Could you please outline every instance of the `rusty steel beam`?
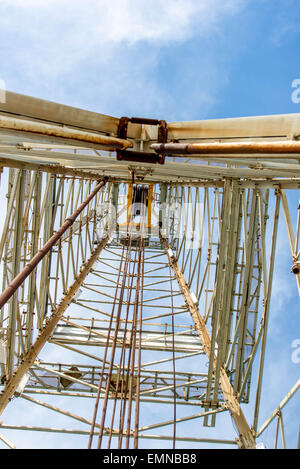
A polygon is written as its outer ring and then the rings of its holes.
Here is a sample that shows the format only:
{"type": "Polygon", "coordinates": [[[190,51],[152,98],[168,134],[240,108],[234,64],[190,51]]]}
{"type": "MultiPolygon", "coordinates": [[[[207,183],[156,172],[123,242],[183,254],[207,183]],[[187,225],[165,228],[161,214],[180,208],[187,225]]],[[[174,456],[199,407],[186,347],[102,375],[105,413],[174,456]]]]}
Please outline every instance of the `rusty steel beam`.
{"type": "Polygon", "coordinates": [[[12,281],[0,296],[0,310],[17,290],[17,289],[25,280],[35,268],[38,264],[45,256],[61,237],[65,232],[74,222],[78,216],[84,209],[87,205],[105,184],[108,178],[104,178],[95,188],[82,204],[76,209],[74,213],[67,218],[63,224],[37,253],[31,260],[23,269],[12,281]]]}
{"type": "Polygon", "coordinates": [[[197,155],[218,155],[218,158],[237,155],[241,158],[250,154],[267,155],[268,158],[291,158],[291,154],[293,158],[300,159],[300,141],[273,141],[271,142],[236,142],[204,143],[159,143],[150,145],[150,148],[160,154],[184,156],[188,154],[197,155]]]}
{"type": "Polygon", "coordinates": [[[111,149],[125,149],[133,146],[131,142],[125,139],[121,139],[116,137],[108,136],[86,131],[76,129],[60,125],[48,124],[29,120],[10,117],[0,115],[0,128],[9,130],[33,133],[49,137],[56,137],[73,140],[90,144],[102,145],[111,149]]]}
{"type": "Polygon", "coordinates": [[[90,258],[84,265],[80,273],[66,293],[56,309],[49,318],[48,321],[41,331],[39,335],[29,350],[24,356],[22,361],[17,368],[11,379],[8,381],[0,395],[0,415],[2,414],[15,392],[19,384],[23,377],[29,370],[34,363],[38,355],[50,337],[59,321],[72,300],[74,296],[90,271],[94,263],[109,240],[109,234],[100,241],[90,258]]]}

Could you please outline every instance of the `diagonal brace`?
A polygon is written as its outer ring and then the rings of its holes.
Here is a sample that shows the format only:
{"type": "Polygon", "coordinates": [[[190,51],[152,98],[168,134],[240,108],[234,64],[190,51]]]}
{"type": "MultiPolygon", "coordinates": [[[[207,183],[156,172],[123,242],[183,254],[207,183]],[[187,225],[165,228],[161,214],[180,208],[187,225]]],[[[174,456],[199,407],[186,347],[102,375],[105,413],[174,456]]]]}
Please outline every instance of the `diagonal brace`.
{"type": "MultiPolygon", "coordinates": [[[[247,449],[255,449],[256,445],[254,437],[243,413],[239,402],[236,395],[235,395],[224,366],[221,366],[220,373],[220,385],[229,411],[234,420],[239,432],[239,438],[237,441],[239,447],[247,449]]],[[[211,354],[211,339],[205,323],[192,299],[190,290],[186,282],[183,274],[174,256],[170,256],[171,249],[167,239],[160,236],[160,238],[168,258],[186,302],[194,323],[203,345],[204,350],[209,358],[211,354]]],[[[213,363],[215,370],[218,359],[214,356],[213,363]]]]}
{"type": "Polygon", "coordinates": [[[29,350],[25,355],[22,361],[16,370],[12,378],[6,385],[0,395],[0,416],[13,396],[22,378],[29,370],[34,363],[38,355],[50,337],[59,321],[79,288],[91,269],[98,256],[109,240],[109,235],[98,243],[97,247],[89,259],[85,264],[81,272],[75,280],[62,299],[57,308],[50,317],[46,325],[44,326],[39,335],[29,350]]]}

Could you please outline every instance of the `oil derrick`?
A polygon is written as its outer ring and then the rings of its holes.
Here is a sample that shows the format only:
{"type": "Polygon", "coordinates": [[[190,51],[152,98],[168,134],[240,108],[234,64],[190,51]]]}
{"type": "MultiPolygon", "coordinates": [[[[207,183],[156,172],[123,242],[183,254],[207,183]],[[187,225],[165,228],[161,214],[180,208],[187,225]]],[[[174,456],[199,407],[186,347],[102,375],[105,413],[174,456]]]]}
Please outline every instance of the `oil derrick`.
{"type": "Polygon", "coordinates": [[[291,271],[286,273],[300,290],[299,259],[299,209],[294,203],[300,184],[300,143],[295,132],[300,125],[299,115],[274,116],[168,123],[163,120],[106,116],[7,92],[7,102],[0,104],[0,156],[3,217],[0,244],[2,273],[0,358],[1,362],[1,441],[14,448],[12,431],[56,433],[69,441],[80,436],[80,447],[99,448],[181,448],[222,447],[257,448],[258,440],[268,426],[277,419],[276,442],[280,425],[283,447],[285,443],[282,409],[299,388],[299,380],[280,404],[274,402],[274,412],[265,423],[258,418],[264,399],[263,377],[278,233],[279,214],[283,212],[290,249],[291,271]],[[35,408],[41,409],[43,421],[34,422],[35,408]],[[20,419],[12,421],[13,406],[20,409],[20,419]]]}

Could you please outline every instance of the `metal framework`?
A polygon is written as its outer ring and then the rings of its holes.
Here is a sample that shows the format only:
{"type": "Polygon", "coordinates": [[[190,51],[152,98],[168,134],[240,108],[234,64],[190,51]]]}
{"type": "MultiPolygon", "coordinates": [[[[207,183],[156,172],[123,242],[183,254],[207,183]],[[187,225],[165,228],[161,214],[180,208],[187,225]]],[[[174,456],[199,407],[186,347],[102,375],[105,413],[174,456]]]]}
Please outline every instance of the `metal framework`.
{"type": "Polygon", "coordinates": [[[281,410],[300,387],[299,380],[263,425],[258,419],[263,401],[263,378],[280,210],[284,216],[291,253],[291,268],[300,294],[300,267],[299,254],[300,208],[294,205],[294,195],[300,187],[300,114],[174,123],[139,118],[120,119],[7,92],[6,103],[0,103],[0,157],[3,211],[0,250],[2,281],[0,347],[1,384],[0,404],[2,444],[12,448],[11,430],[58,433],[68,439],[82,434],[81,447],[135,448],[161,445],[200,447],[214,445],[256,449],[258,438],[276,417],[275,444],[277,448],[280,427],[283,447],[287,445],[281,410]],[[10,422],[10,410],[16,399],[27,409],[37,408],[50,413],[41,425],[30,420],[30,412],[16,422],[10,422]],[[55,413],[66,420],[66,426],[55,427],[55,413]],[[253,415],[249,421],[249,406],[253,415]]]}

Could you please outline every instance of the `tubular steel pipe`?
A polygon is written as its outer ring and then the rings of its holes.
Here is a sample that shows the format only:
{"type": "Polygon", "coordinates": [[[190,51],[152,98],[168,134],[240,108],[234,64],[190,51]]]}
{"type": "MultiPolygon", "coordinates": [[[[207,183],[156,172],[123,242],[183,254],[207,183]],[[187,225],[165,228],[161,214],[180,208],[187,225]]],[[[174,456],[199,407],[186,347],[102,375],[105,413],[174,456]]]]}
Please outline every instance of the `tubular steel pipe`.
{"type": "Polygon", "coordinates": [[[0,127],[5,129],[25,132],[36,133],[44,136],[65,138],[93,144],[102,145],[116,149],[125,149],[132,146],[132,143],[128,140],[110,136],[102,135],[96,133],[80,130],[58,125],[54,125],[33,121],[3,116],[0,116],[0,127]]]}
{"type": "Polygon", "coordinates": [[[91,200],[105,184],[109,178],[105,177],[95,188],[87,198],[84,202],[82,202],[72,215],[67,218],[63,224],[52,236],[46,243],[35,255],[31,260],[23,269],[12,281],[0,296],[0,309],[4,306],[11,297],[44,257],[61,237],[65,232],[74,222],[78,216],[84,209],[91,200]]]}
{"type": "Polygon", "coordinates": [[[243,155],[244,154],[271,154],[267,157],[282,158],[284,154],[299,154],[300,159],[300,141],[273,141],[271,142],[229,142],[189,143],[158,143],[150,145],[150,148],[160,154],[183,154],[181,155],[190,154],[200,155],[207,154],[217,154],[219,158],[224,155],[233,154],[243,155]]]}

